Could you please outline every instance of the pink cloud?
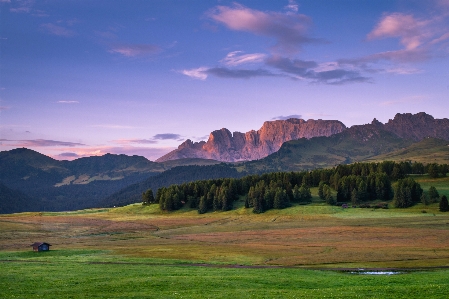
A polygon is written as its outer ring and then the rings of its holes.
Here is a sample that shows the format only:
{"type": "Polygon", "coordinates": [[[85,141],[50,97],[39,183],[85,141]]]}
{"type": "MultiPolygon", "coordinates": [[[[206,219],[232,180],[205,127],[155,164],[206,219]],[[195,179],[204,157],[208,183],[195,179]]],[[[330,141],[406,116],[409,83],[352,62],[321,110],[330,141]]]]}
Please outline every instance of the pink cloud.
{"type": "Polygon", "coordinates": [[[429,23],[425,21],[419,21],[414,18],[413,15],[409,15],[398,13],[392,13],[394,14],[384,15],[383,17],[374,29],[367,36],[369,40],[390,37],[396,37],[400,38],[401,44],[408,50],[413,50],[420,46],[428,36],[425,26],[429,23]]]}
{"type": "Polygon", "coordinates": [[[109,146],[95,146],[89,147],[81,147],[65,148],[55,149],[55,151],[59,153],[50,156],[56,159],[61,160],[71,160],[82,157],[96,156],[100,156],[104,155],[108,153],[113,154],[117,154],[136,155],[143,156],[149,160],[153,161],[162,156],[175,149],[176,148],[170,147],[164,147],[158,148],[146,147],[124,146],[117,147],[109,146]]]}
{"type": "Polygon", "coordinates": [[[133,45],[118,45],[111,48],[110,53],[117,53],[127,57],[132,57],[150,55],[156,54],[160,52],[161,52],[161,48],[159,46],[150,44],[137,44],[133,45]]]}
{"type": "Polygon", "coordinates": [[[249,32],[258,35],[274,38],[277,42],[274,48],[275,52],[280,51],[286,53],[293,54],[297,52],[303,43],[317,42],[318,40],[307,37],[306,33],[308,28],[311,23],[311,19],[305,15],[293,13],[264,12],[248,8],[235,3],[233,7],[222,6],[218,6],[206,13],[209,18],[219,23],[223,24],[231,30],[249,32]]]}

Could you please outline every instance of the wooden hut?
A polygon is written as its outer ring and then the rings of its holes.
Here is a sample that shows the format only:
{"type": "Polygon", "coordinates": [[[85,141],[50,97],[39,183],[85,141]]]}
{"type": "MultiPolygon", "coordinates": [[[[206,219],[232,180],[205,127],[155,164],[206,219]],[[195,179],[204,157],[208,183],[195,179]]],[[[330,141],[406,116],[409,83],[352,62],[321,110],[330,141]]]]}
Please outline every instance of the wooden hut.
{"type": "Polygon", "coordinates": [[[44,242],[36,242],[31,245],[33,247],[33,251],[49,251],[51,244],[44,242]]]}

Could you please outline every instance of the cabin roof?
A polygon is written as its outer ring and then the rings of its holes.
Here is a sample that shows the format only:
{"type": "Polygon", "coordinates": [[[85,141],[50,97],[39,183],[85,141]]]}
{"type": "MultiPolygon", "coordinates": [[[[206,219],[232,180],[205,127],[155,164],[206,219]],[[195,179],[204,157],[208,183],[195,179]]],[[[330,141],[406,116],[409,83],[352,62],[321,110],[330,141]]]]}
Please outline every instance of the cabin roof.
{"type": "Polygon", "coordinates": [[[36,246],[38,247],[44,244],[49,245],[47,246],[52,246],[51,244],[44,242],[36,242],[30,245],[31,246],[35,247],[36,246]]]}

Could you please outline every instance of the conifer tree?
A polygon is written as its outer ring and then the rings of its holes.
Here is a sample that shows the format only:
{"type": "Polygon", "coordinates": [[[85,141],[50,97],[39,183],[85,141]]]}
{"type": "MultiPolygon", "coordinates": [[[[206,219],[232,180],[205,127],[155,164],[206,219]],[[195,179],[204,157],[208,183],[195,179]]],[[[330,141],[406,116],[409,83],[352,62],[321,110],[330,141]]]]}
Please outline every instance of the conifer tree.
{"type": "Polygon", "coordinates": [[[449,211],[449,205],[448,200],[446,196],[447,195],[443,195],[441,198],[439,205],[439,209],[441,212],[445,212],[449,211]]]}

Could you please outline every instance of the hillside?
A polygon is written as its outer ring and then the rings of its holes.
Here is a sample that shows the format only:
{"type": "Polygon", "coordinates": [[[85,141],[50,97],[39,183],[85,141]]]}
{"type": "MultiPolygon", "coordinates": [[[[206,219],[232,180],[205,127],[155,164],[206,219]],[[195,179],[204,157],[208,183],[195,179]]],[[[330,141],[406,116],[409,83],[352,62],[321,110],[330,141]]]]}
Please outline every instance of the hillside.
{"type": "Polygon", "coordinates": [[[99,207],[105,207],[120,206],[141,201],[141,196],[144,191],[151,188],[155,194],[157,190],[162,187],[167,187],[174,184],[180,184],[200,180],[220,178],[238,178],[244,176],[246,172],[238,172],[233,166],[222,163],[217,165],[201,166],[183,166],[175,167],[160,174],[149,178],[141,182],[129,186],[111,195],[99,202],[99,207]]]}
{"type": "Polygon", "coordinates": [[[213,164],[218,162],[193,159],[163,163],[152,162],[141,156],[132,156],[107,154],[103,156],[98,156],[82,158],[71,161],[59,161],[29,149],[22,148],[0,152],[0,181],[9,191],[2,192],[2,212],[9,212],[39,210],[53,211],[78,209],[96,206],[99,201],[119,190],[178,165],[203,164],[213,164]],[[9,196],[12,192],[21,192],[16,196],[9,196]],[[6,193],[10,202],[6,205],[6,193]],[[21,200],[26,196],[27,200],[21,200]]]}
{"type": "Polygon", "coordinates": [[[449,164],[449,142],[445,140],[434,138],[426,138],[418,142],[413,144],[406,148],[370,158],[366,160],[375,162],[380,161],[390,160],[395,161],[414,161],[423,163],[427,164],[428,163],[449,164]]]}

